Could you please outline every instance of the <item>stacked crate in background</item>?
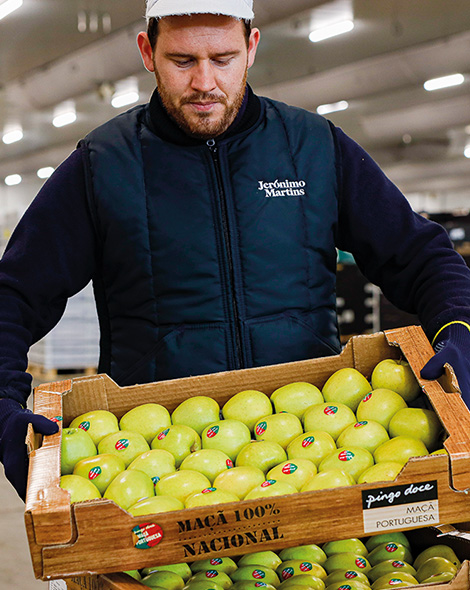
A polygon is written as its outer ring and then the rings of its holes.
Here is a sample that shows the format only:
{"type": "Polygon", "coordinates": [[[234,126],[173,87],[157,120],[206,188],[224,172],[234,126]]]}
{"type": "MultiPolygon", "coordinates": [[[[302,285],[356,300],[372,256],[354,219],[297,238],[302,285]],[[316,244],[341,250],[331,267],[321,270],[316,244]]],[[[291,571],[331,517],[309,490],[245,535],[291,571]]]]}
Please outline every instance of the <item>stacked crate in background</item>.
{"type": "Polygon", "coordinates": [[[83,373],[88,374],[96,372],[99,354],[99,328],[91,283],[87,287],[69,300],[64,314],[57,326],[41,340],[31,347],[29,355],[29,372],[36,378],[40,380],[55,380],[58,375],[83,373]]]}

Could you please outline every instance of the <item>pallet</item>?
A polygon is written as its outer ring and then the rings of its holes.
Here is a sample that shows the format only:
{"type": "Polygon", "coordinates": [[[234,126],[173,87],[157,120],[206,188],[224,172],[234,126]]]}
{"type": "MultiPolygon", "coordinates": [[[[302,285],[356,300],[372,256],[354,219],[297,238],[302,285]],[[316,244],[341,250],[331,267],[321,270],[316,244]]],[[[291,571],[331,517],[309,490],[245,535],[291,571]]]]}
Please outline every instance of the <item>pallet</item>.
{"type": "Polygon", "coordinates": [[[47,368],[43,366],[32,363],[28,365],[27,372],[32,375],[33,379],[44,382],[48,382],[66,379],[67,377],[72,376],[74,377],[95,375],[97,372],[97,367],[61,368],[60,369],[54,368],[47,368]]]}

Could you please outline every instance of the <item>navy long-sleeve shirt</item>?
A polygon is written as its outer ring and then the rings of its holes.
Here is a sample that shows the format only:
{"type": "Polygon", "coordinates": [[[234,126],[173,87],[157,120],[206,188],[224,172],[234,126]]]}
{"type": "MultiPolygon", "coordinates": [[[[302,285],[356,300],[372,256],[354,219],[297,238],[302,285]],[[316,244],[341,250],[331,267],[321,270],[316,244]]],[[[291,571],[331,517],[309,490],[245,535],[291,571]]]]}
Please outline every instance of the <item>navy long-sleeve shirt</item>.
{"type": "MultiPolygon", "coordinates": [[[[380,286],[386,297],[400,309],[416,314],[430,337],[448,321],[459,319],[470,321],[470,271],[463,260],[453,249],[445,230],[412,211],[407,200],[364,150],[338,128],[331,126],[336,146],[339,212],[336,241],[338,248],[352,253],[360,269],[370,281],[380,286]]],[[[24,403],[30,392],[31,377],[26,373],[28,348],[48,333],[61,318],[68,298],[80,291],[93,278],[99,254],[99,244],[93,227],[86,194],[84,159],[78,148],[59,167],[45,184],[16,227],[0,264],[0,397],[8,397],[24,403]]],[[[160,112],[157,132],[164,137],[183,133],[172,129],[172,123],[160,112]]],[[[253,118],[253,109],[243,109],[241,117],[249,120],[253,118]]]]}

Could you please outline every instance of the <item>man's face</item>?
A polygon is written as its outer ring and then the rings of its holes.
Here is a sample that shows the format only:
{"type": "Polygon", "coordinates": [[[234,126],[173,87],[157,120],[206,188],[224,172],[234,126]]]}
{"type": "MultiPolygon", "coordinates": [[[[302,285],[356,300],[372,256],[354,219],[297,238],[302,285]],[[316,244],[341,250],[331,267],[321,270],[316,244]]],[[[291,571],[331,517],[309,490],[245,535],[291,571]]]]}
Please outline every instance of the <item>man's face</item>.
{"type": "Polygon", "coordinates": [[[248,48],[246,42],[244,26],[242,22],[232,18],[223,16],[205,14],[188,16],[166,17],[159,22],[159,30],[155,50],[150,56],[144,33],[139,34],[138,41],[145,66],[151,71],[155,72],[159,94],[166,109],[171,116],[186,133],[204,139],[216,137],[225,131],[234,120],[243,100],[248,69],[253,63],[260,34],[256,29],[252,31],[248,48]]]}

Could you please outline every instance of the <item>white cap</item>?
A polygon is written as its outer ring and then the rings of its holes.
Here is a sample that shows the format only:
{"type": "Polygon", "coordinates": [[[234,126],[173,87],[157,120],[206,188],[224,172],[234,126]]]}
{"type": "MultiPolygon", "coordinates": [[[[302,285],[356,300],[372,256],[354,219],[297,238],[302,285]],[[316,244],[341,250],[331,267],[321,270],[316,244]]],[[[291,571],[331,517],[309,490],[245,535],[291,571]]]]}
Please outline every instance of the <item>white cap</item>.
{"type": "Polygon", "coordinates": [[[158,18],[169,16],[196,14],[206,14],[204,13],[225,15],[244,20],[251,20],[254,18],[253,7],[253,0],[147,0],[146,16],[147,20],[153,17],[158,18]]]}

